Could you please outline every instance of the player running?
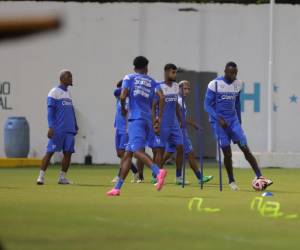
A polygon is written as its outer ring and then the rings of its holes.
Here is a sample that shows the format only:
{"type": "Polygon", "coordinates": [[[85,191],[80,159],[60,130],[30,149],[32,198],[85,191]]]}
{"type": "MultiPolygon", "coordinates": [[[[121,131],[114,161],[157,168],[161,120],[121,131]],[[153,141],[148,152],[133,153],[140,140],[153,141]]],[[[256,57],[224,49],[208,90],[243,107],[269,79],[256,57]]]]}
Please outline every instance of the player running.
{"type": "MultiPolygon", "coordinates": [[[[122,115],[120,99],[121,92],[122,80],[118,82],[117,87],[114,91],[114,95],[116,99],[116,110],[114,126],[115,128],[115,146],[117,154],[117,156],[121,159],[122,159],[125,153],[125,149],[128,142],[127,125],[127,114],[126,116],[122,115]]],[[[132,183],[137,182],[137,183],[141,182],[137,169],[133,163],[132,162],[131,169],[131,170],[133,174],[133,178],[132,183]]],[[[112,183],[116,183],[118,181],[119,177],[120,169],[119,172],[117,176],[112,180],[112,183]]],[[[127,106],[126,109],[127,111],[127,106]]]]}
{"type": "Polygon", "coordinates": [[[127,75],[123,79],[121,96],[120,97],[122,110],[122,114],[126,116],[126,98],[129,98],[128,134],[129,135],[129,139],[125,154],[121,162],[121,169],[118,181],[113,189],[107,192],[107,196],[116,196],[120,195],[120,191],[131,165],[133,156],[148,166],[157,177],[156,190],[161,190],[164,184],[167,173],[165,169],[160,169],[144,151],[148,138],[150,129],[154,124],[156,133],[159,133],[160,129],[160,123],[162,115],[164,103],[164,97],[162,92],[156,82],[152,78],[147,75],[148,71],[148,61],[144,56],[139,56],[134,59],[133,65],[135,73],[127,75]],[[155,120],[153,125],[151,112],[153,99],[156,93],[159,97],[159,102],[160,112],[159,117],[155,120]]]}
{"type": "MultiPolygon", "coordinates": [[[[157,148],[157,161],[162,168],[164,162],[163,160],[166,147],[168,143],[174,146],[177,152],[176,157],[176,177],[175,184],[182,184],[183,180],[182,174],[183,156],[183,139],[181,130],[180,126],[182,123],[182,119],[180,107],[178,103],[179,89],[179,84],[175,82],[177,73],[177,69],[176,65],[170,63],[165,65],[164,70],[164,81],[160,83],[160,87],[165,97],[164,111],[161,122],[161,127],[160,132],[159,139],[155,138],[153,145],[154,148],[157,148]]],[[[153,115],[158,112],[153,108],[153,115]]],[[[157,101],[153,105],[157,108],[157,101]]],[[[184,182],[188,185],[188,180],[184,182]]]]}
{"type": "MultiPolygon", "coordinates": [[[[197,165],[197,164],[191,141],[188,132],[186,125],[185,127],[184,125],[182,131],[183,137],[184,152],[188,159],[189,164],[193,171],[197,179],[199,184],[201,184],[202,173],[200,171],[197,165]]],[[[191,90],[191,86],[189,81],[184,80],[179,83],[180,89],[180,94],[178,98],[178,103],[180,106],[182,114],[183,113],[182,117],[183,121],[183,123],[191,126],[195,129],[199,130],[199,127],[195,122],[190,119],[186,119],[187,112],[187,108],[184,100],[189,94],[191,90]]],[[[164,157],[164,163],[175,153],[176,149],[174,144],[169,144],[168,142],[166,149],[166,151],[164,157]]],[[[203,180],[202,178],[203,183],[209,182],[209,181],[213,179],[213,176],[209,175],[210,176],[203,176],[203,180]]]]}
{"type": "Polygon", "coordinates": [[[72,153],[74,153],[74,146],[75,140],[74,138],[77,133],[78,129],[75,114],[71,97],[68,90],[68,87],[73,85],[72,82],[72,73],[68,70],[62,70],[60,73],[60,82],[59,86],[54,87],[49,93],[47,98],[48,120],[48,135],[47,135],[49,139],[46,154],[43,159],[39,175],[37,181],[37,185],[43,185],[44,181],[45,173],[47,169],[50,162],[51,158],[55,152],[63,151],[63,155],[62,166],[58,181],[58,184],[72,184],[65,176],[68,170],[71,160],[72,153]]]}
{"type": "Polygon", "coordinates": [[[231,141],[237,144],[244,154],[245,158],[249,163],[254,171],[257,178],[264,179],[266,186],[270,186],[273,182],[269,179],[263,177],[256,161],[247,144],[247,140],[241,125],[240,94],[242,87],[242,82],[235,77],[237,77],[238,69],[236,63],[232,62],[228,62],[225,67],[224,76],[217,78],[209,83],[206,94],[204,108],[209,114],[209,120],[214,131],[215,135],[219,142],[224,155],[224,163],[228,176],[230,188],[235,192],[239,189],[234,179],[232,163],[231,141]]]}

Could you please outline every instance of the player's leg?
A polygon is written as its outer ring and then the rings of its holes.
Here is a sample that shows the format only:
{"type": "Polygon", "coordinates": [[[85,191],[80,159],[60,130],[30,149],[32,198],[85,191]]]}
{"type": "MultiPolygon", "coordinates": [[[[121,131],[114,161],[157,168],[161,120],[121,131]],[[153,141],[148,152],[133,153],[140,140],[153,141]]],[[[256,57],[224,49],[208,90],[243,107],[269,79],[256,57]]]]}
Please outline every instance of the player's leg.
{"type": "Polygon", "coordinates": [[[142,161],[138,160],[137,159],[136,164],[139,176],[138,184],[139,183],[140,183],[144,181],[144,174],[143,176],[144,165],[142,161]]]}
{"type": "Polygon", "coordinates": [[[39,174],[38,178],[36,183],[39,185],[43,185],[45,181],[45,174],[48,167],[50,163],[50,161],[54,153],[63,150],[64,136],[64,135],[54,133],[54,134],[52,138],[48,140],[47,149],[45,156],[43,158],[39,174]]]}
{"type": "Polygon", "coordinates": [[[224,163],[228,178],[230,188],[234,191],[238,191],[239,188],[236,184],[233,172],[232,155],[231,147],[230,145],[231,141],[230,132],[230,127],[226,129],[226,131],[220,126],[215,123],[212,123],[213,128],[214,130],[215,136],[220,143],[220,146],[222,150],[224,157],[224,163]]]}
{"type": "Polygon", "coordinates": [[[121,161],[121,165],[120,169],[119,178],[117,182],[115,184],[114,188],[107,192],[107,195],[110,196],[118,196],[120,195],[120,191],[128,174],[132,162],[133,152],[127,151],[121,161]]]}
{"type": "Polygon", "coordinates": [[[140,150],[138,150],[134,152],[134,157],[141,161],[142,162],[151,169],[153,176],[156,176],[157,182],[156,184],[155,184],[158,191],[163,187],[165,180],[165,178],[167,174],[166,170],[162,169],[160,169],[158,165],[144,152],[140,150]]]}
{"type": "Polygon", "coordinates": [[[55,152],[47,152],[44,157],[43,156],[42,163],[40,169],[39,175],[36,182],[38,185],[42,185],[44,184],[45,174],[46,171],[50,163],[50,161],[54,153],[55,152]]]}
{"type": "MultiPolygon", "coordinates": [[[[163,160],[163,164],[164,166],[166,162],[171,158],[174,153],[172,152],[167,152],[167,149],[166,152],[164,154],[163,160]]],[[[176,149],[175,150],[176,152],[176,149]]]]}
{"type": "Polygon", "coordinates": [[[110,196],[115,196],[120,195],[120,190],[122,186],[130,168],[132,160],[132,156],[139,160],[146,165],[151,168],[152,172],[153,172],[157,175],[158,181],[157,190],[160,190],[164,184],[164,180],[166,175],[166,170],[160,170],[159,168],[152,160],[144,151],[146,145],[146,141],[148,137],[149,128],[150,126],[147,121],[143,120],[133,120],[129,122],[128,127],[129,138],[127,151],[122,161],[119,181],[116,184],[114,188],[106,194],[110,196]]]}
{"type": "Polygon", "coordinates": [[[224,157],[224,164],[227,172],[229,183],[230,188],[234,191],[236,191],[238,190],[238,186],[236,185],[234,176],[233,171],[232,157],[232,153],[231,146],[229,145],[227,146],[225,146],[221,147],[224,157]]]}
{"type": "MultiPolygon", "coordinates": [[[[176,166],[176,184],[181,185],[183,181],[182,171],[183,169],[183,156],[184,158],[183,151],[183,145],[181,144],[177,145],[176,146],[176,156],[175,160],[176,166]]],[[[188,181],[185,181],[185,184],[189,184],[188,181]]]]}
{"type": "Polygon", "coordinates": [[[213,177],[212,175],[204,176],[202,177],[202,174],[200,170],[196,161],[196,158],[193,151],[190,151],[187,153],[189,164],[195,175],[197,179],[199,184],[201,184],[201,178],[203,178],[202,180],[204,184],[205,183],[208,182],[213,179],[213,177]]]}
{"type": "Polygon", "coordinates": [[[245,145],[244,145],[239,142],[238,145],[241,150],[243,153],[245,158],[249,163],[253,170],[256,176],[256,178],[260,178],[265,180],[266,184],[266,186],[269,186],[273,184],[273,181],[262,176],[262,175],[255,157],[254,157],[252,153],[246,143],[245,145]]]}
{"type": "MultiPolygon", "coordinates": [[[[128,134],[123,132],[123,133],[117,130],[116,129],[115,140],[115,146],[118,158],[122,159],[124,157],[125,151],[126,146],[128,142],[128,134]]],[[[133,178],[132,182],[136,182],[136,181],[138,178],[137,169],[136,167],[132,162],[131,166],[131,170],[133,173],[133,178]]],[[[120,172],[120,167],[117,175],[116,175],[112,181],[112,183],[116,183],[118,181],[120,172]]]]}
{"type": "Polygon", "coordinates": [[[198,166],[195,155],[193,149],[192,143],[189,137],[187,130],[185,130],[184,133],[183,139],[184,147],[184,151],[188,158],[188,160],[189,164],[195,175],[197,179],[199,184],[201,184],[201,177],[203,182],[204,183],[205,183],[213,179],[213,176],[211,175],[202,177],[202,174],[199,167],[198,166]]]}
{"type": "Polygon", "coordinates": [[[64,135],[63,152],[63,157],[61,165],[61,170],[58,181],[58,184],[71,184],[72,182],[66,178],[66,175],[70,166],[72,154],[75,152],[74,147],[75,142],[74,135],[75,134],[73,134],[68,133],[64,135]]]}
{"type": "MultiPolygon", "coordinates": [[[[179,185],[181,185],[183,182],[182,170],[183,168],[183,162],[185,155],[184,156],[183,141],[183,137],[182,130],[178,127],[180,126],[175,126],[170,128],[170,135],[167,142],[171,145],[175,145],[176,147],[176,156],[175,160],[176,164],[176,179],[175,183],[179,185]]],[[[189,184],[189,182],[185,180],[185,184],[189,184]]]]}

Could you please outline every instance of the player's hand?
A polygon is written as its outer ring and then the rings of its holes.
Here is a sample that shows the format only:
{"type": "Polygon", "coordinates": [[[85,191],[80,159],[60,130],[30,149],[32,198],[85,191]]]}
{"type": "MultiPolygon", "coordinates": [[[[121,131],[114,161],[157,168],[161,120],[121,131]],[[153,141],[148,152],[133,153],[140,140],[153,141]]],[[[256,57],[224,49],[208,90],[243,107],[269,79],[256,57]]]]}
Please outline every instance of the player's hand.
{"type": "Polygon", "coordinates": [[[228,125],[224,118],[223,117],[219,117],[218,121],[219,121],[220,126],[224,129],[225,129],[229,126],[228,125]]]}
{"type": "Polygon", "coordinates": [[[160,133],[160,123],[159,119],[156,119],[153,124],[154,131],[156,135],[159,135],[160,133]]]}
{"type": "Polygon", "coordinates": [[[197,130],[201,129],[200,128],[198,124],[197,123],[193,123],[193,128],[197,130]]]}
{"type": "Polygon", "coordinates": [[[47,136],[49,139],[53,138],[54,132],[52,128],[49,128],[47,135],[47,136]]]}

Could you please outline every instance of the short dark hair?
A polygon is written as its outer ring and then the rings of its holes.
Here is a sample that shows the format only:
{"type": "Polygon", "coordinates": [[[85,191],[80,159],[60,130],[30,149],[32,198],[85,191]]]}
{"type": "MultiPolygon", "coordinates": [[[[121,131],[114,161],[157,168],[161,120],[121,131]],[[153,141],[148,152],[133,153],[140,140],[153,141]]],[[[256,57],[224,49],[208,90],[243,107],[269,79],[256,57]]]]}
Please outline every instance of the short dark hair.
{"type": "Polygon", "coordinates": [[[122,84],[123,80],[120,80],[117,84],[117,88],[123,87],[122,86],[122,84]]]}
{"type": "Polygon", "coordinates": [[[169,63],[165,65],[164,70],[164,71],[173,70],[177,70],[177,66],[175,64],[169,63]]]}
{"type": "Polygon", "coordinates": [[[231,61],[227,63],[225,67],[225,68],[230,67],[232,67],[237,68],[237,64],[235,62],[231,61]]]}
{"type": "Polygon", "coordinates": [[[143,56],[139,56],[135,58],[133,62],[133,64],[136,70],[137,69],[143,69],[147,67],[149,62],[147,58],[143,56]]]}

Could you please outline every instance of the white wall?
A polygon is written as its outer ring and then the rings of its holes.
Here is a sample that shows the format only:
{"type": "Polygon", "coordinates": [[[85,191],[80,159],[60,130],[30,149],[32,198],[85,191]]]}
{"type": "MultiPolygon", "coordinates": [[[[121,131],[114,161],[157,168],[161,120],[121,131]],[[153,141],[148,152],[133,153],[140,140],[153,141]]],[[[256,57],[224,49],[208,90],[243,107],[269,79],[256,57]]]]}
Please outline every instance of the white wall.
{"type": "MultiPolygon", "coordinates": [[[[9,81],[12,85],[12,94],[8,98],[9,104],[14,110],[0,110],[0,125],[2,129],[7,116],[18,115],[26,116],[31,126],[31,149],[36,151],[39,158],[43,155],[46,143],[47,124],[46,119],[46,97],[48,92],[57,81],[60,68],[70,68],[74,75],[74,86],[71,90],[78,115],[80,130],[77,140],[77,152],[74,156],[74,161],[82,162],[89,143],[92,147],[94,161],[100,163],[110,163],[117,162],[114,151],[114,133],[113,126],[115,101],[112,95],[115,82],[132,70],[132,60],[136,55],[143,54],[150,59],[150,74],[160,80],[162,76],[162,68],[165,63],[172,62],[185,69],[201,71],[215,71],[222,74],[225,62],[235,60],[239,66],[239,77],[246,82],[246,92],[252,92],[254,82],[261,82],[261,112],[253,112],[253,104],[249,101],[245,102],[245,111],[243,115],[243,123],[251,148],[255,151],[267,151],[267,77],[268,55],[268,5],[171,4],[159,3],[154,4],[122,3],[118,4],[31,2],[0,2],[0,16],[18,13],[33,13],[42,14],[48,11],[64,13],[66,24],[60,32],[39,35],[16,41],[8,41],[0,43],[0,82],[9,81]],[[194,7],[199,12],[178,12],[179,7],[194,7]]],[[[300,86],[297,81],[300,53],[299,47],[300,41],[300,7],[293,5],[277,5],[275,9],[274,60],[274,82],[279,86],[278,93],[274,93],[274,100],[278,106],[278,111],[274,113],[274,150],[280,152],[300,152],[300,136],[298,132],[300,103],[289,103],[291,94],[300,95],[300,86]]],[[[3,147],[3,128],[0,134],[0,156],[4,156],[3,147]]]]}

